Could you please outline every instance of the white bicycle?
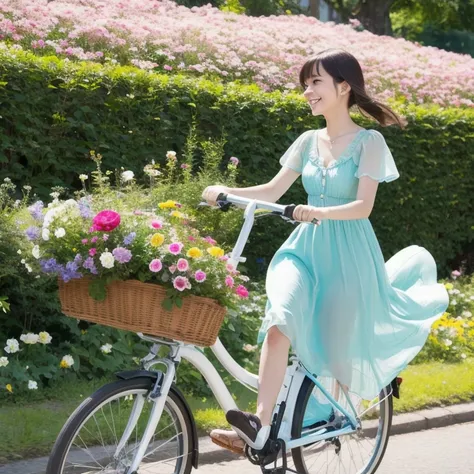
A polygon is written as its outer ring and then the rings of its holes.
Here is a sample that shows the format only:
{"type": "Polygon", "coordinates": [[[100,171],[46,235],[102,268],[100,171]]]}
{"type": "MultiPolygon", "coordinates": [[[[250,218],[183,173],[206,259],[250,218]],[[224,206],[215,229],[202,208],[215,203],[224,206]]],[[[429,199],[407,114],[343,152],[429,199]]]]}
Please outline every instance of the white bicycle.
{"type": "MultiPolygon", "coordinates": [[[[177,366],[182,359],[189,361],[203,376],[224,411],[237,408],[235,401],[217,371],[200,348],[177,341],[157,338],[139,334],[142,339],[153,342],[149,354],[141,360],[141,369],[117,373],[118,380],[102,387],[82,403],[69,418],[56,440],[45,474],[101,473],[108,474],[187,474],[197,467],[199,450],[197,432],[193,414],[180,390],[174,384],[177,366]],[[168,349],[167,356],[158,356],[159,351],[165,345],[168,349]],[[155,369],[161,365],[165,371],[155,369]]],[[[387,446],[392,418],[393,403],[392,396],[398,396],[399,380],[395,379],[375,400],[363,400],[348,392],[335,380],[323,379],[307,371],[297,357],[291,357],[273,415],[271,433],[265,446],[246,447],[245,453],[250,462],[261,467],[262,473],[279,474],[294,472],[301,474],[331,473],[372,474],[377,470],[387,446]]],[[[245,220],[229,262],[235,266],[246,259],[241,256],[254,222],[256,209],[263,209],[292,223],[294,205],[286,206],[222,194],[218,198],[218,206],[225,210],[231,205],[245,208],[245,220]]],[[[242,368],[230,355],[218,339],[211,349],[224,368],[239,382],[253,391],[258,391],[258,377],[242,368]]]]}

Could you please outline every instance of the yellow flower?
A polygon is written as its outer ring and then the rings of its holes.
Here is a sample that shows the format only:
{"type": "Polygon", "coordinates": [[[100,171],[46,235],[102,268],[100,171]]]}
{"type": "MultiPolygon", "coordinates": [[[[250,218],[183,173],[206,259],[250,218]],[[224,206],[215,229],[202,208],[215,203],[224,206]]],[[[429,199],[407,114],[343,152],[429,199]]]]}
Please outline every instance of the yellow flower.
{"type": "Polygon", "coordinates": [[[165,238],[162,234],[156,233],[151,237],[151,238],[150,242],[153,247],[157,247],[163,244],[165,238]]]}
{"type": "Polygon", "coordinates": [[[13,392],[12,387],[12,385],[11,384],[7,384],[5,388],[6,388],[7,391],[11,393],[13,392]]]}
{"type": "Polygon", "coordinates": [[[187,253],[187,256],[191,258],[198,258],[202,256],[202,251],[198,248],[196,247],[192,247],[194,248],[189,249],[187,253]]]}
{"type": "Polygon", "coordinates": [[[176,202],[171,200],[167,200],[169,201],[163,202],[158,204],[159,209],[172,208],[176,207],[176,202]]]}
{"type": "Polygon", "coordinates": [[[63,359],[60,363],[60,368],[67,368],[69,367],[67,363],[67,361],[66,363],[63,359]]]}
{"type": "Polygon", "coordinates": [[[81,330],[81,334],[83,335],[87,334],[87,330],[81,330]]]}
{"type": "Polygon", "coordinates": [[[444,285],[447,290],[452,290],[453,288],[453,284],[451,283],[447,283],[444,285]]]}
{"type": "Polygon", "coordinates": [[[78,250],[76,248],[72,248],[72,251],[75,252],[78,250]]]}
{"type": "Polygon", "coordinates": [[[215,246],[208,248],[207,251],[209,254],[215,257],[220,257],[224,255],[224,250],[219,247],[216,247],[215,246]]]}
{"type": "Polygon", "coordinates": [[[170,215],[173,217],[184,218],[185,216],[184,214],[179,211],[172,211],[170,215]]]}

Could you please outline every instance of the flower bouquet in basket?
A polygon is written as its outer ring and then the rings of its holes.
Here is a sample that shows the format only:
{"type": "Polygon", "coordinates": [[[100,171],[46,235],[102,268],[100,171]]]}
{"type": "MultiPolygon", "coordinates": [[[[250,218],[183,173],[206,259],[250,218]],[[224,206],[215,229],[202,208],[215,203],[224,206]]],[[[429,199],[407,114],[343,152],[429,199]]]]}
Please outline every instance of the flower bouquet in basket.
{"type": "MultiPolygon", "coordinates": [[[[226,312],[226,307],[235,307],[239,299],[249,297],[245,283],[249,280],[231,265],[223,249],[209,236],[201,236],[192,224],[193,220],[179,202],[169,200],[152,205],[144,190],[130,183],[132,174],[126,171],[120,177],[121,186],[114,188],[102,184],[108,179],[100,174],[98,178],[99,185],[89,193],[80,192],[75,199],[60,200],[58,193],[52,193],[53,200],[48,204],[38,201],[28,208],[29,214],[24,220],[24,230],[27,240],[24,263],[30,271],[58,279],[61,304],[64,313],[69,316],[115,327],[184,341],[200,345],[209,345],[214,343],[226,312]]],[[[80,175],[84,184],[88,176],[80,175]]]]}

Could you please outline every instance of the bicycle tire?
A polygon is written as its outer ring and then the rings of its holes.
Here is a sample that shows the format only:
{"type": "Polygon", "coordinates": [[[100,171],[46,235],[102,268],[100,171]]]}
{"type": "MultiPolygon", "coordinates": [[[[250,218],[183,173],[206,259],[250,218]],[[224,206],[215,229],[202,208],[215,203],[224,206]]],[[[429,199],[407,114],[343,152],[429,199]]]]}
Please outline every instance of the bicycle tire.
{"type": "MultiPolygon", "coordinates": [[[[384,456],[388,443],[393,414],[393,399],[390,387],[386,387],[379,396],[382,401],[380,405],[380,410],[382,421],[382,426],[380,423],[376,435],[381,437],[377,443],[377,448],[368,465],[367,465],[356,474],[374,474],[377,470],[384,456]]],[[[297,399],[295,411],[292,423],[292,438],[295,439],[301,437],[305,412],[309,398],[315,386],[314,382],[310,378],[306,377],[301,386],[297,399]]],[[[297,471],[301,474],[314,474],[315,471],[308,472],[304,458],[304,446],[292,449],[292,455],[294,464],[297,471]]]]}
{"type": "MultiPolygon", "coordinates": [[[[126,380],[119,380],[106,385],[98,390],[84,401],[73,413],[66,422],[58,436],[51,453],[46,470],[46,474],[62,474],[67,456],[77,433],[98,408],[104,405],[108,400],[118,396],[122,393],[129,392],[135,390],[144,390],[148,392],[152,390],[154,386],[154,380],[147,377],[140,377],[126,380]]],[[[166,405],[175,407],[174,410],[181,415],[186,431],[184,451],[178,472],[175,474],[190,474],[192,467],[193,437],[193,425],[188,412],[180,398],[177,394],[177,389],[172,385],[167,397],[166,405]]]]}

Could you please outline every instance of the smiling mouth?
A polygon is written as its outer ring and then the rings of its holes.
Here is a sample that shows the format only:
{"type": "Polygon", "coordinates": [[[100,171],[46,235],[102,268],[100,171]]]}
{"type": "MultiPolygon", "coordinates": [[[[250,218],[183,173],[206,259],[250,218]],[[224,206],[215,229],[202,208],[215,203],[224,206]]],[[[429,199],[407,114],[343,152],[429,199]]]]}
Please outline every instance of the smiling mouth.
{"type": "Polygon", "coordinates": [[[317,99],[313,99],[308,102],[312,105],[313,105],[317,104],[321,99],[321,98],[317,99]]]}

